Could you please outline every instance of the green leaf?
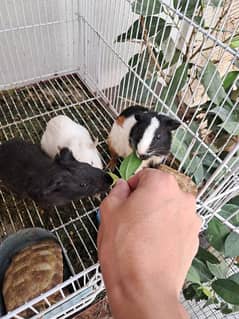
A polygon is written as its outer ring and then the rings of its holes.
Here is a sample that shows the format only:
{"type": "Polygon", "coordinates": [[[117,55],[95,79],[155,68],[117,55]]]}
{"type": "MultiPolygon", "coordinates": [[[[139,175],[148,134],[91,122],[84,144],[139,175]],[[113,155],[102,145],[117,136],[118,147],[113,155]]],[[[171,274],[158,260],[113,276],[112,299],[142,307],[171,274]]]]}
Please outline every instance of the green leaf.
{"type": "Polygon", "coordinates": [[[140,165],[141,164],[141,160],[133,153],[132,153],[123,160],[120,166],[120,169],[119,169],[121,177],[126,180],[128,180],[135,172],[140,165]]]}
{"type": "Polygon", "coordinates": [[[237,36],[233,38],[230,44],[230,47],[234,49],[239,48],[239,36],[237,36]]]}
{"type": "Polygon", "coordinates": [[[207,239],[212,246],[217,250],[219,251],[223,251],[224,247],[224,242],[226,238],[226,236],[230,233],[230,229],[216,218],[215,216],[209,223],[206,232],[207,239]]]}
{"type": "Polygon", "coordinates": [[[239,72],[239,71],[232,71],[228,73],[223,82],[223,86],[225,90],[229,89],[233,84],[236,79],[238,78],[239,72]]]}
{"type": "Polygon", "coordinates": [[[200,276],[196,268],[192,265],[191,266],[187,274],[186,281],[189,282],[196,283],[200,284],[200,276]]]}
{"type": "Polygon", "coordinates": [[[211,112],[209,113],[213,113],[217,115],[223,122],[217,126],[221,127],[230,134],[234,135],[238,135],[239,133],[239,126],[238,119],[239,115],[237,109],[234,110],[234,112],[231,112],[231,110],[225,107],[220,106],[222,107],[216,107],[209,111],[211,112]]]}
{"type": "MultiPolygon", "coordinates": [[[[177,105],[175,104],[175,100],[178,92],[184,87],[187,81],[188,75],[188,64],[183,63],[178,67],[170,81],[168,86],[163,88],[162,93],[161,91],[160,99],[168,106],[173,110],[176,112],[177,108],[177,105]]],[[[156,109],[159,110],[160,108],[162,112],[164,109],[163,105],[159,102],[156,109]]]]}
{"type": "Polygon", "coordinates": [[[219,264],[215,264],[208,262],[207,261],[207,265],[210,271],[216,278],[221,279],[225,278],[229,270],[229,268],[225,261],[223,261],[219,264]]]}
{"type": "Polygon", "coordinates": [[[223,1],[219,0],[203,0],[203,6],[206,7],[207,5],[212,6],[216,8],[220,6],[221,8],[223,5],[223,1]]]}
{"type": "Polygon", "coordinates": [[[227,279],[229,279],[237,283],[238,285],[239,283],[239,273],[236,273],[232,275],[227,279]]]}
{"type": "Polygon", "coordinates": [[[136,76],[133,72],[129,71],[121,81],[120,83],[119,90],[119,96],[134,100],[134,102],[142,103],[146,102],[146,100],[152,96],[152,95],[148,89],[145,85],[146,83],[153,91],[155,87],[158,79],[158,78],[157,74],[155,74],[150,78],[146,80],[142,83],[136,76]]]}
{"type": "Polygon", "coordinates": [[[199,247],[196,257],[198,259],[204,262],[210,262],[212,264],[219,264],[219,260],[211,253],[207,250],[201,247],[199,247]]]}
{"type": "Polygon", "coordinates": [[[177,69],[170,81],[169,85],[169,89],[168,96],[172,99],[174,94],[180,91],[185,85],[187,81],[188,75],[188,71],[189,67],[188,64],[184,63],[182,63],[177,69]]]}
{"type": "Polygon", "coordinates": [[[171,149],[172,154],[176,157],[176,159],[180,161],[181,162],[184,158],[187,151],[188,147],[184,140],[183,140],[179,137],[183,135],[182,134],[179,134],[184,131],[184,128],[178,128],[174,135],[173,136],[172,142],[171,149]]]}
{"type": "Polygon", "coordinates": [[[159,14],[161,11],[162,4],[161,3],[159,0],[137,0],[132,3],[132,11],[137,14],[145,16],[148,15],[152,15],[159,14]]]}
{"type": "Polygon", "coordinates": [[[203,180],[205,176],[205,174],[202,160],[197,156],[195,156],[189,163],[187,167],[185,167],[185,168],[190,175],[193,175],[194,180],[197,185],[201,183],[203,180]]]}
{"type": "Polygon", "coordinates": [[[164,28],[161,29],[163,30],[160,30],[157,34],[155,38],[155,45],[158,45],[160,48],[161,41],[165,40],[166,38],[167,40],[171,32],[172,28],[171,26],[167,26],[164,28]]]}
{"type": "MultiPolygon", "coordinates": [[[[206,67],[201,73],[201,82],[205,89],[209,98],[214,101],[215,105],[221,105],[221,104],[227,96],[226,92],[223,87],[223,84],[221,80],[220,75],[216,67],[213,63],[209,61],[206,67]]],[[[227,99],[228,103],[232,104],[228,97],[227,99]]]]}
{"type": "Polygon", "coordinates": [[[231,304],[235,305],[239,305],[239,285],[233,281],[228,279],[218,279],[212,283],[212,287],[215,292],[225,301],[231,304]]]}
{"type": "Polygon", "coordinates": [[[230,217],[229,222],[233,224],[235,226],[239,226],[239,203],[236,203],[235,201],[235,205],[232,201],[232,203],[228,203],[224,205],[221,209],[219,213],[219,215],[226,219],[228,219],[230,217]],[[232,217],[233,218],[230,218],[234,213],[236,215],[232,217]]]}
{"type": "Polygon", "coordinates": [[[212,275],[208,268],[202,261],[197,259],[198,258],[194,258],[193,263],[192,261],[192,266],[196,269],[198,273],[200,278],[200,282],[206,282],[212,279],[213,276],[212,275]]]}
{"type": "MultiPolygon", "coordinates": [[[[137,39],[138,40],[142,40],[143,38],[143,29],[141,24],[140,19],[137,19],[129,28],[126,32],[122,34],[117,37],[116,42],[124,42],[129,40],[133,40],[137,39]]],[[[164,19],[152,16],[147,16],[145,19],[144,23],[145,29],[147,32],[149,37],[151,37],[155,35],[162,30],[163,30],[166,22],[164,19]]]]}
{"type": "Polygon", "coordinates": [[[120,177],[115,174],[111,172],[108,172],[108,176],[109,174],[113,180],[112,186],[113,185],[117,182],[117,181],[119,178],[120,177]]]}
{"type": "Polygon", "coordinates": [[[234,232],[231,232],[227,237],[225,243],[225,256],[228,257],[234,257],[239,256],[239,234],[234,232]]]}
{"type": "Polygon", "coordinates": [[[179,9],[182,13],[186,15],[187,17],[192,18],[194,14],[194,18],[195,18],[195,14],[197,10],[200,6],[201,5],[200,1],[196,1],[180,0],[174,0],[173,3],[174,3],[174,7],[179,9]]]}
{"type": "Polygon", "coordinates": [[[205,295],[209,298],[212,298],[213,297],[213,293],[212,292],[209,288],[205,286],[202,286],[198,289],[201,289],[204,294],[205,295]]]}
{"type": "Polygon", "coordinates": [[[239,135],[239,123],[235,121],[228,119],[227,121],[223,123],[218,125],[220,127],[221,127],[227,132],[232,135],[239,135]]]}

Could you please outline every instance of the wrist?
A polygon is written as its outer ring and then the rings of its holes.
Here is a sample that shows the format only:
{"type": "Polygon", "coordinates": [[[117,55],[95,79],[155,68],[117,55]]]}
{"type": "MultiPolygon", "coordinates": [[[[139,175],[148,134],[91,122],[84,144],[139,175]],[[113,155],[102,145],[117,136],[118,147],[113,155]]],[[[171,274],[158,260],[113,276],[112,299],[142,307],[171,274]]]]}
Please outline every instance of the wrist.
{"type": "Polygon", "coordinates": [[[127,287],[131,287],[130,289],[126,288],[124,284],[122,285],[120,284],[116,287],[107,290],[108,292],[108,296],[113,316],[116,319],[134,318],[141,319],[156,319],[154,318],[163,319],[187,319],[189,318],[185,310],[177,298],[176,294],[172,294],[168,292],[164,287],[160,287],[156,289],[148,284],[142,289],[138,289],[132,285],[129,280],[127,287]]]}

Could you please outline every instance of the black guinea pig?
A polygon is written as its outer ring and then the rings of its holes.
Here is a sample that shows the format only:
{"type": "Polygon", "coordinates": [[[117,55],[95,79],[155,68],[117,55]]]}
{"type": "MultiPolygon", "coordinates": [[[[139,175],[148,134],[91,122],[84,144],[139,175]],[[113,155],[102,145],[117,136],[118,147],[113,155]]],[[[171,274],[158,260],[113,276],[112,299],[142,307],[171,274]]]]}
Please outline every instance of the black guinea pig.
{"type": "Polygon", "coordinates": [[[131,106],[123,111],[116,119],[109,134],[108,140],[108,144],[111,155],[110,168],[113,168],[116,162],[117,157],[126,157],[135,150],[137,156],[143,161],[140,169],[144,167],[157,167],[170,152],[172,137],[172,131],[177,129],[181,123],[165,115],[152,111],[140,106],[131,106]]]}
{"type": "Polygon", "coordinates": [[[38,145],[19,139],[13,139],[0,144],[0,178],[5,185],[12,191],[22,197],[29,197],[36,201],[39,205],[43,207],[64,205],[72,200],[84,197],[95,195],[108,190],[112,182],[112,178],[105,172],[86,163],[80,162],[75,160],[70,150],[66,148],[61,149],[60,153],[52,160],[42,151],[38,145]]]}

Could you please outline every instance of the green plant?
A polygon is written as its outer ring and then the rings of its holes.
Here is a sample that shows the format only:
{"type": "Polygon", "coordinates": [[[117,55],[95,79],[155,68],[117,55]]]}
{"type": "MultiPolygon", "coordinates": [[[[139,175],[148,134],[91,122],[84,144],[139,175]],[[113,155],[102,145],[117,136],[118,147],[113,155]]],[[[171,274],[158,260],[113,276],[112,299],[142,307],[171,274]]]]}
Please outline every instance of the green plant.
{"type": "MultiPolygon", "coordinates": [[[[207,5],[214,7],[222,6],[222,16],[213,27],[215,31],[222,27],[222,18],[228,13],[229,7],[225,1],[211,0],[173,0],[173,5],[182,15],[176,17],[170,9],[160,0],[135,0],[131,7],[133,12],[138,15],[138,19],[122,34],[117,36],[115,42],[132,42],[140,44],[141,50],[128,61],[129,70],[119,83],[119,95],[132,104],[144,104],[149,103],[156,111],[174,113],[185,123],[174,133],[171,151],[174,157],[174,161],[170,163],[176,168],[180,167],[186,174],[191,176],[200,189],[208,178],[218,167],[221,161],[239,140],[239,110],[234,105],[239,97],[239,73],[238,64],[234,63],[234,68],[221,77],[217,67],[219,62],[214,59],[209,59],[211,50],[219,44],[205,45],[205,37],[198,46],[193,47],[197,33],[193,30],[189,38],[183,40],[185,45],[184,49],[180,48],[172,36],[173,30],[180,32],[181,28],[180,24],[184,16],[205,29],[209,28],[204,18],[207,5]],[[203,103],[199,102],[189,105],[185,102],[184,95],[185,88],[191,92],[192,100],[194,95],[193,85],[196,81],[202,87],[207,98],[203,103]],[[196,56],[205,56],[205,63],[199,66],[196,56]]],[[[230,265],[238,265],[239,245],[239,235],[231,230],[218,219],[214,217],[209,223],[206,233],[211,252],[201,246],[189,272],[183,292],[186,299],[205,300],[205,305],[213,304],[224,313],[239,311],[239,273],[230,276],[230,265]]],[[[239,200],[225,204],[218,214],[223,218],[227,218],[234,214],[230,222],[239,227],[239,214],[235,214],[239,207],[239,200]]],[[[139,160],[132,154],[123,161],[120,168],[121,177],[127,179],[139,165],[139,160]]],[[[220,40],[235,50],[239,47],[238,32],[233,38],[229,37],[220,40]]],[[[231,163],[237,158],[233,156],[231,163]]]]}
{"type": "MultiPolygon", "coordinates": [[[[172,36],[172,30],[180,31],[180,24],[182,17],[176,17],[167,6],[159,0],[135,0],[131,7],[133,12],[138,15],[138,19],[122,34],[116,37],[116,42],[135,42],[141,45],[140,52],[131,57],[128,63],[129,70],[119,83],[119,92],[120,96],[133,103],[144,104],[148,101],[155,110],[166,112],[170,111],[177,114],[181,119],[191,125],[182,127],[177,131],[174,137],[172,147],[172,153],[185,172],[193,177],[198,186],[202,185],[210,174],[220,165],[215,156],[220,156],[222,160],[237,141],[239,133],[239,110],[232,107],[239,93],[239,71],[232,70],[222,79],[217,69],[215,61],[205,60],[205,65],[201,66],[195,62],[195,58],[201,50],[204,54],[213,47],[204,47],[204,41],[194,50],[193,45],[197,33],[193,30],[189,39],[184,39],[186,50],[179,49],[172,36]],[[186,87],[193,92],[192,84],[196,81],[201,84],[204,88],[208,98],[206,103],[192,106],[184,104],[183,91],[186,87]],[[157,100],[153,92],[160,92],[157,100]],[[186,152],[189,148],[191,152],[186,152]]],[[[181,0],[174,0],[173,4],[176,9],[199,25],[205,28],[204,13],[208,4],[212,7],[223,6],[223,1],[211,0],[191,1],[181,0]]],[[[232,40],[228,38],[225,42],[233,48],[237,48],[238,40],[238,34],[232,40]]],[[[228,9],[226,5],[221,15],[226,15],[228,9]]],[[[214,29],[220,27],[220,18],[214,29]]]]}

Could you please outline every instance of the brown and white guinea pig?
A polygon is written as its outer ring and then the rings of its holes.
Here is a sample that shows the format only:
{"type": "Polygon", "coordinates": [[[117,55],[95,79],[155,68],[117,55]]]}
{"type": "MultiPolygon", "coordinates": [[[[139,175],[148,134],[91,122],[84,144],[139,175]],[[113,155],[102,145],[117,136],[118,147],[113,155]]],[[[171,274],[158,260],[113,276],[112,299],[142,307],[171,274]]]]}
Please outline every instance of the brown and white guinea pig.
{"type": "Polygon", "coordinates": [[[96,147],[98,142],[98,140],[93,141],[87,129],[83,126],[73,121],[68,117],[64,115],[59,115],[52,118],[47,124],[46,129],[41,139],[41,146],[44,152],[52,158],[54,158],[59,151],[59,149],[66,147],[70,149],[75,159],[81,162],[87,163],[97,168],[102,169],[102,164],[101,159],[96,147]]]}
{"type": "Polygon", "coordinates": [[[137,157],[141,159],[142,163],[139,169],[146,167],[157,167],[168,154],[170,151],[172,136],[171,132],[179,127],[180,123],[177,121],[165,115],[152,111],[140,106],[131,106],[123,111],[116,119],[109,134],[108,140],[108,144],[111,156],[111,160],[108,166],[112,169],[116,163],[117,157],[127,157],[132,151],[136,152],[137,157]]]}
{"type": "Polygon", "coordinates": [[[49,158],[41,149],[38,145],[19,139],[13,139],[0,144],[0,178],[5,185],[12,191],[24,198],[29,197],[36,201],[39,205],[43,207],[63,205],[73,200],[98,194],[107,191],[112,183],[112,178],[102,170],[94,167],[86,163],[80,162],[74,159],[70,150],[66,148],[61,149],[60,153],[53,159],[49,158]]]}

